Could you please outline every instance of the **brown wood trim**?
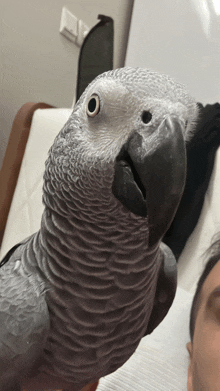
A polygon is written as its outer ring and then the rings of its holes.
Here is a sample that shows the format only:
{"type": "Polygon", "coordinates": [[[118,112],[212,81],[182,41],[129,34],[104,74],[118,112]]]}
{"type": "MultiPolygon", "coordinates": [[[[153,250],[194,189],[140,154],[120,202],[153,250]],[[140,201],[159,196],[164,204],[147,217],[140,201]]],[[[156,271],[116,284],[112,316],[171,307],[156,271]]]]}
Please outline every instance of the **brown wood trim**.
{"type": "Polygon", "coordinates": [[[38,103],[28,102],[23,105],[19,110],[16,115],[13,123],[4,158],[1,170],[0,171],[0,245],[1,245],[6,223],[18,177],[24,153],[29,134],[32,121],[33,114],[37,109],[41,109],[52,108],[53,106],[47,104],[42,102],[38,103]]]}

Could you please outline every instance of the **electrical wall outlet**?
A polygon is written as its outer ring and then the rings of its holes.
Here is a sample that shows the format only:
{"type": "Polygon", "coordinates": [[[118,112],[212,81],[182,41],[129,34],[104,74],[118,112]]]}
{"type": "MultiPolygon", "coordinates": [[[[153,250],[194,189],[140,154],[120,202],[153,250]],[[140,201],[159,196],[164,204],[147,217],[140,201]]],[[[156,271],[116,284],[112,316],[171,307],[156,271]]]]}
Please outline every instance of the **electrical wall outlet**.
{"type": "Polygon", "coordinates": [[[78,20],[76,16],[71,13],[66,7],[63,7],[62,9],[60,27],[59,32],[65,36],[67,38],[76,44],[76,45],[81,46],[89,30],[89,28],[82,20],[78,20]]]}

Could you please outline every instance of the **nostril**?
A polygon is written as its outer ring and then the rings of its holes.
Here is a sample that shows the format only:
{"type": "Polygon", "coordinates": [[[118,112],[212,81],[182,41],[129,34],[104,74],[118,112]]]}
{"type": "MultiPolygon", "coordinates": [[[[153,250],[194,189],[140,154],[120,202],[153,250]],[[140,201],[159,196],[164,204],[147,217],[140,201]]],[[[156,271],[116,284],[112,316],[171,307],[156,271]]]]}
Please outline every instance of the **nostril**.
{"type": "Polygon", "coordinates": [[[141,118],[142,118],[143,123],[147,124],[148,123],[150,122],[152,118],[152,114],[148,111],[143,111],[141,118]]]}

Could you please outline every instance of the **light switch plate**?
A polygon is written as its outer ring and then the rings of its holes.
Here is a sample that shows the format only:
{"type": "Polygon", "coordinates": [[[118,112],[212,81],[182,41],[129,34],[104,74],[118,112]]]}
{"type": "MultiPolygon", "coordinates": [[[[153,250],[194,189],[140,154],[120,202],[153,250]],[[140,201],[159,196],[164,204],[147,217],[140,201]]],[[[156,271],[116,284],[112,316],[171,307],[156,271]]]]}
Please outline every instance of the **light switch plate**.
{"type": "Polygon", "coordinates": [[[76,45],[81,46],[89,30],[89,28],[82,20],[78,20],[75,15],[74,15],[65,7],[62,8],[60,27],[59,31],[62,34],[67,38],[76,44],[76,45]]]}
{"type": "Polygon", "coordinates": [[[78,21],[76,17],[65,7],[62,8],[60,27],[60,33],[62,34],[73,42],[76,42],[76,38],[78,34],[78,21]]]}

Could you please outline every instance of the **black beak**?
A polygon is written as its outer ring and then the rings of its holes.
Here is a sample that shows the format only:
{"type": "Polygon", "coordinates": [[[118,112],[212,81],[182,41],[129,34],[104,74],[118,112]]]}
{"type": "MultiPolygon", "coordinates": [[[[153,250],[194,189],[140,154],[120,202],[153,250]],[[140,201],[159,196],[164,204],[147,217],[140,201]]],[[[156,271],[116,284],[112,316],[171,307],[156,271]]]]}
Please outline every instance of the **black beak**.
{"type": "Polygon", "coordinates": [[[115,196],[127,209],[137,215],[144,217],[148,217],[149,231],[149,245],[152,246],[160,241],[172,222],[184,189],[186,173],[186,157],[184,137],[184,127],[182,123],[175,118],[167,117],[160,125],[149,134],[149,130],[146,134],[135,132],[121,150],[116,160],[115,169],[115,175],[112,189],[115,196]]]}

